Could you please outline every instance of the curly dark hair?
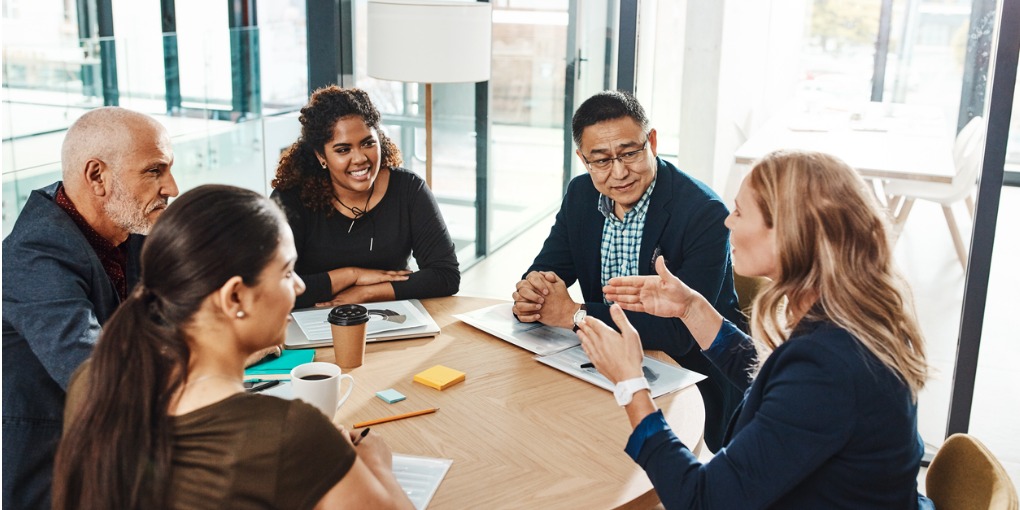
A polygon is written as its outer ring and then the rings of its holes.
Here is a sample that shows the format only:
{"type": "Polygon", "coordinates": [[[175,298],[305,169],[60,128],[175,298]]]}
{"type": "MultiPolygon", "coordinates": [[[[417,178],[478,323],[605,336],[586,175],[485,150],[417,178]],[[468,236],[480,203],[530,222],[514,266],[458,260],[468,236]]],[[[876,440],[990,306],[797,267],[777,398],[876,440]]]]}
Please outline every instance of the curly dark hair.
{"type": "Polygon", "coordinates": [[[331,202],[333,195],[328,169],[322,169],[315,151],[324,152],[326,143],[333,137],[335,124],[342,118],[350,116],[359,116],[368,127],[377,131],[381,149],[381,167],[391,168],[400,166],[402,162],[400,151],[380,128],[381,116],[365,91],[357,88],[343,88],[333,85],[317,89],[312,95],[309,103],[301,109],[300,122],[302,127],[299,139],[283,152],[274,178],[271,183],[272,188],[283,190],[300,187],[300,198],[311,210],[332,212],[331,202]]]}

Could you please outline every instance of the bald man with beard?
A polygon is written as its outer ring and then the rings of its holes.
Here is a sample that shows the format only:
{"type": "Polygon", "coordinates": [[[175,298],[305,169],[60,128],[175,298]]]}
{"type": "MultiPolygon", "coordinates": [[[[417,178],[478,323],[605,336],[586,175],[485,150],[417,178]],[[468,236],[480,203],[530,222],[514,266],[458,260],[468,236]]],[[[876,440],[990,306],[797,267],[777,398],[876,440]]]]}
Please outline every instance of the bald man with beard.
{"type": "Polygon", "coordinates": [[[68,129],[61,150],[62,180],[32,192],[10,235],[3,241],[2,376],[2,408],[3,508],[48,508],[53,458],[61,432],[65,392],[71,375],[90,354],[104,324],[137,281],[141,241],[178,191],[171,169],[173,158],[169,134],[161,124],[144,114],[110,106],[87,112],[68,129]]]}

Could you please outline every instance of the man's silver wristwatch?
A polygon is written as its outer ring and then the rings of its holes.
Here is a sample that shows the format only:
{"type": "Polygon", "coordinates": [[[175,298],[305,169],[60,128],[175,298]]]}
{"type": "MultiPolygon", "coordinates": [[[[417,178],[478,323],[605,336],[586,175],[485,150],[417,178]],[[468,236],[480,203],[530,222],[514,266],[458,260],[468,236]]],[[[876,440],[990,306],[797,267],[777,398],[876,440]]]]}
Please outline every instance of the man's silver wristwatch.
{"type": "Polygon", "coordinates": [[[586,316],[586,304],[581,304],[579,309],[574,313],[573,318],[573,326],[572,330],[576,333],[579,329],[579,324],[583,321],[586,316]]]}
{"type": "Polygon", "coordinates": [[[619,406],[625,406],[631,403],[634,393],[643,390],[650,390],[650,386],[647,380],[643,377],[619,381],[615,386],[613,394],[619,406]]]}

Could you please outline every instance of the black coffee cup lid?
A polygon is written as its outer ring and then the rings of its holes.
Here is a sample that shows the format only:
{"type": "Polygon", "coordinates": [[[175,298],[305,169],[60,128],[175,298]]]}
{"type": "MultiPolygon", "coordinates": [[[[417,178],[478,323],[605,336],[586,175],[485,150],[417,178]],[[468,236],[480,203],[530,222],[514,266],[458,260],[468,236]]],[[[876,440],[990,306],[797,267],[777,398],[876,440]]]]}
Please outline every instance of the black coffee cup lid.
{"type": "Polygon", "coordinates": [[[333,308],[329,314],[328,321],[331,324],[343,326],[356,325],[362,324],[368,322],[369,316],[367,308],[357,304],[345,304],[333,308]]]}

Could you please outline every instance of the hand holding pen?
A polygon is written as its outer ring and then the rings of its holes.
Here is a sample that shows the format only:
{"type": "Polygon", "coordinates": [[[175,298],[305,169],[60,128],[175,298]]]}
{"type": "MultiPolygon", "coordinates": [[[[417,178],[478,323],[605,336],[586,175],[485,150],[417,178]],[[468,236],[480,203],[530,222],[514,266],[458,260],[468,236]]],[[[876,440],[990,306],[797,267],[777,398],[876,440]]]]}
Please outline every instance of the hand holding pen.
{"type": "Polygon", "coordinates": [[[356,446],[367,436],[370,430],[371,429],[366,427],[353,441],[353,445],[356,446]]]}
{"type": "Polygon", "coordinates": [[[375,472],[383,472],[392,471],[392,451],[380,435],[375,433],[369,434],[367,428],[356,432],[349,433],[352,443],[356,450],[358,458],[365,462],[368,467],[375,472]]]}

